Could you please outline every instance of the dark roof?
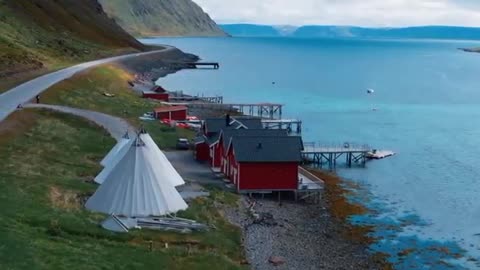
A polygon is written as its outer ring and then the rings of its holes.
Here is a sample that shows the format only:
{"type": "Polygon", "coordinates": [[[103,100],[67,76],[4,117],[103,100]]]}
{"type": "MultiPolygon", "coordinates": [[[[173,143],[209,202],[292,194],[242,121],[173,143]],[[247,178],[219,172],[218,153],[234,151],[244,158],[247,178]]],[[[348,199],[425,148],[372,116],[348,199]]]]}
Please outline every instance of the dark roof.
{"type": "Polygon", "coordinates": [[[210,118],[205,120],[205,124],[209,133],[214,133],[219,132],[223,129],[237,129],[243,127],[250,129],[259,129],[264,128],[262,124],[261,119],[257,118],[246,118],[238,119],[231,117],[230,125],[228,127],[226,124],[226,117],[220,118],[210,118]]]}
{"type": "Polygon", "coordinates": [[[203,136],[198,136],[194,138],[194,142],[195,144],[199,144],[207,142],[207,141],[206,137],[202,135],[203,136]]]}
{"type": "Polygon", "coordinates": [[[211,145],[218,141],[220,134],[221,133],[216,132],[218,133],[215,133],[207,137],[207,141],[208,145],[211,145]]]}
{"type": "Polygon", "coordinates": [[[161,107],[158,107],[154,109],[155,114],[156,113],[167,112],[181,111],[188,110],[188,107],[184,106],[165,106],[161,107]]]}
{"type": "Polygon", "coordinates": [[[230,139],[235,136],[265,136],[269,137],[276,136],[288,136],[288,134],[287,130],[281,129],[224,129],[226,130],[222,130],[223,142],[224,149],[227,149],[229,142],[230,144],[230,139]]]}
{"type": "Polygon", "coordinates": [[[232,141],[236,160],[239,162],[300,162],[302,158],[301,156],[301,152],[303,148],[301,137],[297,136],[274,136],[270,137],[256,136],[233,136],[232,141]]]}

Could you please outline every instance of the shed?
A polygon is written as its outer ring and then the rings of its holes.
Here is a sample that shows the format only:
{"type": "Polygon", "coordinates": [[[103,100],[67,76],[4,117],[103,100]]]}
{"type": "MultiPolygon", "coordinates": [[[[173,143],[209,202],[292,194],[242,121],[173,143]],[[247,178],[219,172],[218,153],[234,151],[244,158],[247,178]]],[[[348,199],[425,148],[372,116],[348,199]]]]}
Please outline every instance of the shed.
{"type": "Polygon", "coordinates": [[[152,99],[159,100],[167,102],[169,101],[169,94],[167,93],[163,93],[159,92],[159,93],[151,91],[143,91],[143,98],[147,98],[152,99]]]}
{"type": "Polygon", "coordinates": [[[154,109],[154,114],[155,118],[160,119],[167,119],[177,121],[183,121],[187,119],[187,115],[188,109],[186,106],[165,106],[163,107],[159,107],[154,109]]]}
{"type": "Polygon", "coordinates": [[[301,161],[301,152],[303,148],[301,137],[297,136],[233,136],[227,150],[229,170],[229,175],[235,185],[238,192],[293,191],[298,188],[298,168],[301,161]]]}

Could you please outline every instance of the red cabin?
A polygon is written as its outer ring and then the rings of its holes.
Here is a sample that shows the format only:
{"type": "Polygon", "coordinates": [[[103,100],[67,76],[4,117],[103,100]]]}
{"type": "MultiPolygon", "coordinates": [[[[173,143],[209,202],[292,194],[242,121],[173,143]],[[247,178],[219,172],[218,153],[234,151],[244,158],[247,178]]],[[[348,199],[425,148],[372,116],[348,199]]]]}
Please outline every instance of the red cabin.
{"type": "Polygon", "coordinates": [[[183,121],[187,119],[187,115],[188,109],[186,106],[166,106],[164,107],[159,107],[154,109],[154,114],[155,118],[160,119],[167,119],[171,121],[183,121]]]}
{"type": "Polygon", "coordinates": [[[195,139],[194,156],[197,161],[202,161],[202,162],[211,160],[210,159],[210,155],[209,151],[210,151],[209,145],[205,136],[200,136],[195,139]]]}
{"type": "Polygon", "coordinates": [[[301,138],[296,136],[278,136],[270,137],[248,136],[240,136],[232,138],[227,151],[227,174],[238,191],[243,193],[252,192],[291,191],[298,189],[298,168],[301,161],[301,152],[303,147],[301,138]]]}
{"type": "MultiPolygon", "coordinates": [[[[288,136],[287,130],[283,129],[223,129],[220,133],[218,140],[218,145],[216,145],[219,152],[217,156],[219,159],[221,171],[227,176],[227,157],[226,150],[230,142],[233,137],[244,136],[265,136],[269,137],[276,136],[288,136]]],[[[218,162],[217,160],[214,161],[218,162]]]]}
{"type": "Polygon", "coordinates": [[[160,93],[148,91],[149,92],[145,91],[143,93],[143,98],[148,98],[163,101],[168,102],[169,100],[169,94],[167,93],[160,93]]]}

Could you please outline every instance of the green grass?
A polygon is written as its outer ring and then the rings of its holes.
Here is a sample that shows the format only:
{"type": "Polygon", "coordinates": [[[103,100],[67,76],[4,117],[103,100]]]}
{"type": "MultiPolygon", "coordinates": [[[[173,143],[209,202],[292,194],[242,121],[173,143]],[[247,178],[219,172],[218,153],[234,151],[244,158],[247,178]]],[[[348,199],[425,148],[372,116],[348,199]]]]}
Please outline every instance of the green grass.
{"type": "Polygon", "coordinates": [[[6,0],[0,0],[0,92],[7,90],[17,83],[30,79],[40,74],[78,63],[109,56],[147,49],[130,36],[103,13],[98,8],[93,1],[47,0],[14,1],[6,0]]]}
{"type": "Polygon", "coordinates": [[[190,203],[189,209],[180,215],[215,225],[217,229],[206,233],[180,234],[145,230],[124,234],[114,234],[100,228],[98,224],[105,216],[84,210],[83,201],[96,189],[96,185],[84,181],[93,178],[101,168],[97,163],[114,144],[114,139],[105,136],[105,132],[89,122],[73,116],[41,110],[25,110],[11,115],[2,125],[0,132],[0,205],[2,211],[0,218],[0,269],[209,269],[243,269],[239,263],[243,258],[239,229],[226,222],[217,210],[217,204],[236,204],[236,195],[224,193],[218,190],[213,190],[209,198],[198,199],[190,203]],[[150,252],[148,246],[152,240],[154,249],[150,252]],[[169,249],[164,248],[164,242],[169,242],[169,249]],[[187,243],[193,243],[189,249],[187,243]]]}
{"type": "Polygon", "coordinates": [[[161,106],[160,102],[147,99],[143,99],[129,87],[127,81],[133,79],[132,75],[121,68],[114,65],[105,65],[91,69],[53,86],[44,93],[41,98],[41,102],[50,104],[61,105],[97,111],[125,118],[133,125],[137,127],[144,126],[156,142],[162,148],[171,149],[175,147],[176,141],[179,137],[191,139],[195,136],[194,131],[177,128],[172,128],[161,124],[157,121],[149,122],[140,122],[138,117],[147,112],[151,112],[156,107],[161,106]],[[115,97],[106,97],[103,93],[110,93],[115,95],[115,97]]]}

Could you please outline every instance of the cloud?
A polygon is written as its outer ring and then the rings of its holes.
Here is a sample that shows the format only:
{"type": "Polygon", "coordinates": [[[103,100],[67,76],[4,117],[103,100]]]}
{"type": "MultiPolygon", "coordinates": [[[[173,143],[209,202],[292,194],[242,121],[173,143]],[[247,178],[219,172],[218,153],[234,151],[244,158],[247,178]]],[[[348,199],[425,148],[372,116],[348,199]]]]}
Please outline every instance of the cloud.
{"type": "Polygon", "coordinates": [[[476,0],[194,0],[219,23],[235,23],[244,22],[266,24],[280,24],[303,25],[310,24],[333,25],[385,26],[434,25],[453,25],[480,26],[480,1],[476,0]]]}

